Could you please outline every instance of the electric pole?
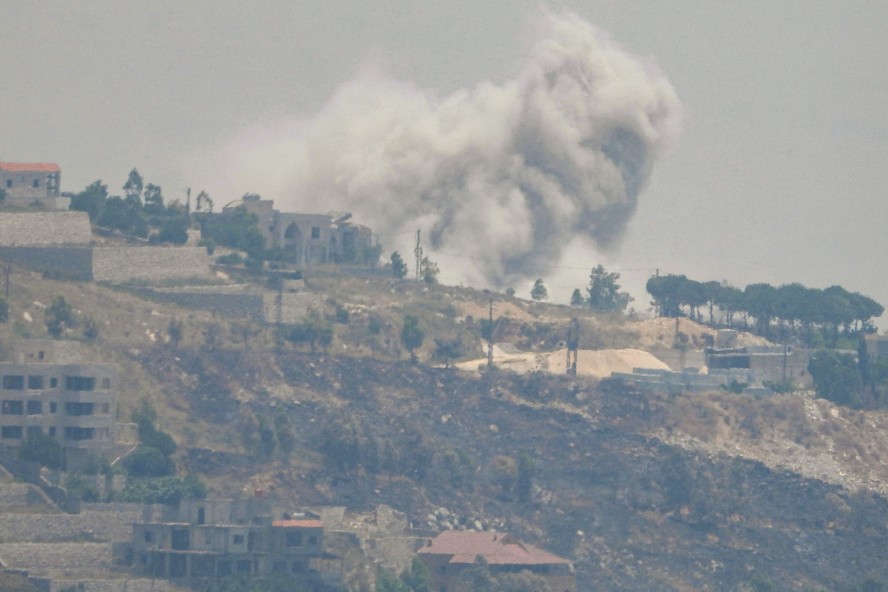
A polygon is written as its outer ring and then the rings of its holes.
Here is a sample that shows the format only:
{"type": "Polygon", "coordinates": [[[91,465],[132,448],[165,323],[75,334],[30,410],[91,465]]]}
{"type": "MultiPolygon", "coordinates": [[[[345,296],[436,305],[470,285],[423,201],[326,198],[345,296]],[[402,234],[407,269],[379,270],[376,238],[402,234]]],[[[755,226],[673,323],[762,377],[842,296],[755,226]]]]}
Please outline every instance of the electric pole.
{"type": "Polygon", "coordinates": [[[417,229],[416,238],[416,246],[414,250],[415,257],[416,263],[415,269],[416,275],[416,280],[419,281],[421,280],[421,270],[420,270],[423,251],[421,244],[421,229],[417,229]]]}

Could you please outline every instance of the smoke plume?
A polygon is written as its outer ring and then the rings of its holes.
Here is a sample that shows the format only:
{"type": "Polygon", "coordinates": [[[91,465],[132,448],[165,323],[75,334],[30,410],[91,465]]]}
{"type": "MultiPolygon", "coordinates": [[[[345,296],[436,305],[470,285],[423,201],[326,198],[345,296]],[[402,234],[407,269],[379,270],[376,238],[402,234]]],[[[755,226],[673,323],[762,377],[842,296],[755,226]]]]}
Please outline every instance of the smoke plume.
{"type": "Polygon", "coordinates": [[[388,253],[394,246],[389,238],[422,229],[427,252],[457,256],[464,267],[458,275],[466,282],[500,287],[516,280],[542,276],[558,260],[567,243],[582,236],[601,251],[615,245],[635,210],[639,194],[649,177],[654,159],[677,130],[680,104],[671,85],[650,60],[640,59],[616,47],[604,33],[571,14],[547,15],[544,35],[517,76],[504,84],[483,83],[439,99],[406,84],[369,74],[342,86],[321,112],[292,131],[293,137],[277,142],[278,162],[288,171],[287,193],[274,196],[281,209],[308,211],[349,210],[381,236],[388,253]]]}

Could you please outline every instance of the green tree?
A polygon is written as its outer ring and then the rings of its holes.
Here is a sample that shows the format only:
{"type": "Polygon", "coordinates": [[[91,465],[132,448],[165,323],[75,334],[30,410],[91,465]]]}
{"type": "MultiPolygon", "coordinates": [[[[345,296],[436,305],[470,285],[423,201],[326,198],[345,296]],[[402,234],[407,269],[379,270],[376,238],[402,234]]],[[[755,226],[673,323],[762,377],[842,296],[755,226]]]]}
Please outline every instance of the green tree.
{"type": "Polygon", "coordinates": [[[603,266],[599,264],[591,270],[586,302],[592,310],[604,312],[623,312],[631,301],[628,293],[620,291],[621,287],[618,282],[621,274],[614,272],[607,272],[603,266]]]}
{"type": "Polygon", "coordinates": [[[275,414],[274,423],[275,437],[278,444],[278,448],[285,459],[288,459],[296,447],[296,438],[294,430],[288,414],[282,407],[278,407],[275,414]]]}
{"type": "Polygon", "coordinates": [[[393,252],[390,258],[392,275],[396,278],[402,278],[406,276],[408,270],[406,264],[398,252],[393,252]]]}
{"type": "Polygon", "coordinates": [[[95,222],[108,197],[107,186],[100,180],[96,180],[82,191],[74,195],[71,200],[70,206],[70,210],[83,211],[87,212],[91,222],[95,222]]]}
{"type": "Polygon", "coordinates": [[[524,502],[530,501],[532,492],[533,479],[535,475],[535,466],[528,453],[523,452],[519,455],[517,467],[517,476],[515,488],[519,501],[524,502]]]}
{"type": "Polygon", "coordinates": [[[8,321],[9,315],[9,305],[7,299],[0,293],[0,323],[4,323],[8,321]]]}
{"type": "Polygon", "coordinates": [[[45,323],[48,333],[55,338],[59,338],[63,336],[67,330],[75,325],[74,312],[63,296],[54,296],[50,305],[45,311],[45,323]]]}
{"type": "Polygon", "coordinates": [[[407,591],[412,592],[429,592],[429,573],[423,561],[418,557],[414,557],[410,566],[403,571],[400,578],[407,591]]]}
{"type": "Polygon", "coordinates": [[[144,210],[148,213],[154,215],[162,215],[164,212],[164,199],[162,194],[162,190],[160,186],[149,183],[146,186],[144,192],[144,210]]]}
{"type": "Polygon", "coordinates": [[[218,244],[246,252],[250,258],[260,258],[265,248],[265,239],[259,227],[258,216],[249,212],[242,205],[230,210],[226,210],[219,214],[203,213],[194,215],[201,228],[201,234],[204,239],[212,239],[218,244]]]}
{"type": "Polygon", "coordinates": [[[439,269],[436,263],[432,261],[427,257],[422,257],[420,264],[420,279],[427,284],[434,285],[438,284],[439,269]]]}
{"type": "Polygon", "coordinates": [[[534,283],[532,287],[530,292],[531,298],[535,301],[539,302],[548,298],[547,290],[541,278],[538,278],[534,283]]]}
{"type": "Polygon", "coordinates": [[[140,446],[124,458],[123,465],[130,475],[136,477],[161,477],[171,475],[175,473],[175,463],[169,458],[156,448],[148,446],[140,446]]]}
{"type": "Polygon", "coordinates": [[[41,431],[33,433],[29,432],[19,449],[19,457],[24,460],[38,463],[42,466],[52,469],[57,469],[62,467],[63,463],[63,451],[62,447],[54,437],[47,435],[41,431]]]}
{"type": "Polygon", "coordinates": [[[434,359],[444,362],[445,368],[449,368],[452,362],[457,359],[462,355],[462,341],[457,337],[450,339],[443,339],[437,338],[434,340],[436,345],[434,353],[434,359]]]}
{"type": "Polygon", "coordinates": [[[142,176],[139,173],[135,166],[130,172],[126,181],[123,187],[126,197],[131,200],[134,198],[136,200],[141,204],[141,197],[144,185],[142,176]]]}
{"type": "Polygon", "coordinates": [[[376,592],[409,592],[409,591],[398,577],[397,575],[381,566],[378,566],[375,581],[375,588],[376,592]]]}
{"type": "Polygon", "coordinates": [[[578,288],[573,291],[571,296],[570,305],[574,307],[578,307],[584,305],[585,301],[579,288],[578,288]]]}
{"type": "Polygon", "coordinates": [[[862,382],[857,365],[852,355],[839,353],[831,350],[820,350],[811,357],[808,368],[812,378],[817,396],[831,401],[837,404],[854,407],[860,406],[860,394],[862,382]]]}
{"type": "Polygon", "coordinates": [[[276,441],[273,429],[263,417],[258,418],[259,449],[261,454],[266,458],[271,457],[276,447],[277,442],[276,441]]]}
{"type": "Polygon", "coordinates": [[[172,348],[177,349],[183,337],[183,327],[182,322],[175,319],[171,319],[167,328],[167,337],[172,348]]]}
{"type": "Polygon", "coordinates": [[[91,317],[86,317],[83,322],[83,336],[85,340],[90,341],[94,341],[98,338],[100,330],[98,325],[95,320],[91,317]]]}
{"type": "Polygon", "coordinates": [[[410,353],[411,361],[416,362],[416,357],[415,350],[422,346],[425,335],[419,325],[419,321],[417,317],[412,315],[405,315],[403,321],[400,337],[403,345],[410,353]]]}
{"type": "Polygon", "coordinates": [[[646,290],[652,296],[653,300],[652,304],[656,307],[658,316],[667,317],[672,318],[682,316],[681,306],[682,302],[681,298],[683,285],[688,281],[686,276],[682,275],[671,275],[659,276],[649,278],[646,284],[646,290]]]}

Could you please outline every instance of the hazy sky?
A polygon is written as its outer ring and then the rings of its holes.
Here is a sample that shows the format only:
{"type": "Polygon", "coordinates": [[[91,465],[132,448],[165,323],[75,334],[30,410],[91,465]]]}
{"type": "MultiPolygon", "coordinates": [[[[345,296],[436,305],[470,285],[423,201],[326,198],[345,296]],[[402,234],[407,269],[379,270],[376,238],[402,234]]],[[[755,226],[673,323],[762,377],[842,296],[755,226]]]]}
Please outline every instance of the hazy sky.
{"type": "MultiPolygon", "coordinates": [[[[185,187],[209,190],[219,205],[253,189],[283,204],[290,197],[271,190],[259,169],[255,179],[229,176],[225,163],[241,158],[230,151],[270,136],[279,141],[282,128],[298,135],[301,124],[322,112],[337,89],[371,68],[431,96],[442,97],[486,82],[502,86],[520,72],[536,40],[543,8],[536,0],[369,1],[193,2],[138,1],[94,2],[0,0],[0,159],[8,161],[55,161],[61,166],[63,191],[77,191],[99,177],[117,192],[134,165],[148,181],[162,185],[167,199],[183,195],[185,187]]],[[[734,284],[799,282],[817,288],[837,283],[888,304],[888,201],[884,200],[888,183],[888,38],[884,34],[888,2],[654,2],[580,0],[548,6],[555,11],[567,9],[604,31],[629,53],[656,62],[682,103],[682,130],[670,151],[658,159],[619,249],[597,257],[584,245],[576,245],[545,280],[560,301],[587,282],[588,270],[599,261],[621,272],[638,297],[635,308],[648,308],[639,288],[654,269],[702,280],[727,280],[734,284]]],[[[442,279],[458,280],[459,260],[440,255],[442,279]]],[[[402,239],[390,238],[391,248],[404,248],[402,239]]],[[[337,209],[335,204],[320,204],[317,210],[337,209]]]]}

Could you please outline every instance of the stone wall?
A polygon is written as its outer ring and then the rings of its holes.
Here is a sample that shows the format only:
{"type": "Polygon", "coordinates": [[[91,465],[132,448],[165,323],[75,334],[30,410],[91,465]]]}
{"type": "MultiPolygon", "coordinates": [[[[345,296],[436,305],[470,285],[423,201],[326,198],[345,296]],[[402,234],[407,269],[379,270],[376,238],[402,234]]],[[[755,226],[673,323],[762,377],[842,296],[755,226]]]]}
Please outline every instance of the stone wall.
{"type": "Polygon", "coordinates": [[[90,280],[92,276],[92,248],[87,246],[53,247],[26,246],[20,247],[0,246],[0,259],[31,270],[44,273],[51,277],[61,279],[90,280]]]}
{"type": "Polygon", "coordinates": [[[84,587],[85,592],[167,592],[171,589],[169,582],[162,580],[157,580],[145,578],[139,578],[135,579],[75,580],[53,580],[50,587],[50,592],[59,592],[64,589],[82,583],[84,587]]]}
{"type": "Polygon", "coordinates": [[[0,543],[31,542],[59,542],[90,541],[94,542],[127,541],[132,537],[132,524],[141,521],[143,512],[139,509],[124,511],[105,511],[101,512],[85,510],[78,514],[55,513],[51,514],[27,513],[8,513],[0,514],[0,543]]]}
{"type": "Polygon", "coordinates": [[[26,569],[33,576],[54,577],[67,576],[75,578],[84,577],[95,577],[109,571],[112,565],[112,554],[111,543],[71,542],[39,543],[17,542],[0,544],[0,560],[4,565],[17,569],[26,569]]]}
{"type": "Polygon", "coordinates": [[[185,307],[210,311],[225,316],[242,319],[246,318],[262,323],[264,314],[262,294],[257,292],[249,292],[238,287],[216,286],[167,289],[142,289],[141,294],[149,298],[166,302],[170,302],[185,307]]]}
{"type": "Polygon", "coordinates": [[[210,260],[204,247],[146,247],[96,247],[93,251],[93,280],[114,283],[143,282],[149,283],[199,278],[206,279],[211,278],[210,260]]]}
{"type": "MultiPolygon", "coordinates": [[[[304,292],[295,293],[283,292],[281,296],[281,321],[285,324],[299,323],[307,318],[309,311],[313,310],[322,315],[325,309],[323,299],[316,294],[304,292]]],[[[269,323],[277,323],[277,293],[269,292],[264,295],[265,320],[269,323]]]]}
{"type": "Polygon", "coordinates": [[[70,245],[89,245],[92,239],[91,226],[86,212],[70,211],[68,212],[48,212],[4,213],[0,214],[0,246],[13,247],[40,247],[70,245]]]}

